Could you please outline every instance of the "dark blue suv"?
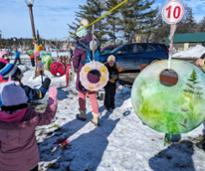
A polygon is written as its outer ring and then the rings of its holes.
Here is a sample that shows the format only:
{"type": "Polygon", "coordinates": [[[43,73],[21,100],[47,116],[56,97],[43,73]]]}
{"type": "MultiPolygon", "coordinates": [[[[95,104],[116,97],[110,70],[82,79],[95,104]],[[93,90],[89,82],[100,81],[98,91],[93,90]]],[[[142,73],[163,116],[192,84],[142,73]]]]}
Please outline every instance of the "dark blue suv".
{"type": "Polygon", "coordinates": [[[153,62],[154,61],[164,59],[168,59],[168,49],[165,44],[151,43],[136,43],[134,44],[130,44],[122,45],[116,48],[109,53],[102,55],[101,54],[101,59],[105,62],[108,56],[110,55],[114,55],[116,58],[117,63],[119,67],[123,69],[124,72],[129,72],[138,71],[142,68],[141,67],[149,64],[153,62]]]}

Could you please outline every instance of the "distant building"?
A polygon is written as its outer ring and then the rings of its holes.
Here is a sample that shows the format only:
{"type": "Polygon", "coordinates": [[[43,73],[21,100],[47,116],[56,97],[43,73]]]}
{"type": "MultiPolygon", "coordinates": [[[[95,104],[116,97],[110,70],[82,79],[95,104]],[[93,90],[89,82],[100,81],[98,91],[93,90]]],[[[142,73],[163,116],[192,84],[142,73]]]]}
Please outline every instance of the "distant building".
{"type": "Polygon", "coordinates": [[[189,33],[175,34],[174,39],[174,46],[177,51],[187,50],[188,48],[193,47],[199,44],[200,45],[201,45],[205,46],[205,32],[198,32],[194,33],[189,33]]]}

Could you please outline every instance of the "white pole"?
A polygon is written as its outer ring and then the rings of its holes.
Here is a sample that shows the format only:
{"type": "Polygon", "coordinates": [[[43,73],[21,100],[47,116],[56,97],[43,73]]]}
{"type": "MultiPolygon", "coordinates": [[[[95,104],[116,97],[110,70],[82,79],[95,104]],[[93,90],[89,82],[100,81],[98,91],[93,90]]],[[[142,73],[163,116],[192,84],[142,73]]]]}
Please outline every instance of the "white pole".
{"type": "Polygon", "coordinates": [[[174,25],[170,25],[170,34],[169,38],[170,42],[169,49],[169,53],[168,66],[169,71],[171,68],[171,64],[173,52],[173,46],[174,40],[174,36],[176,29],[176,24],[172,24],[174,25]]]}
{"type": "MultiPolygon", "coordinates": [[[[94,42],[94,35],[95,29],[95,25],[92,25],[92,43],[95,43],[94,42]]],[[[93,56],[92,60],[95,61],[95,50],[96,49],[92,48],[92,58],[93,56]]],[[[91,45],[93,46],[95,44],[91,45]]]]}

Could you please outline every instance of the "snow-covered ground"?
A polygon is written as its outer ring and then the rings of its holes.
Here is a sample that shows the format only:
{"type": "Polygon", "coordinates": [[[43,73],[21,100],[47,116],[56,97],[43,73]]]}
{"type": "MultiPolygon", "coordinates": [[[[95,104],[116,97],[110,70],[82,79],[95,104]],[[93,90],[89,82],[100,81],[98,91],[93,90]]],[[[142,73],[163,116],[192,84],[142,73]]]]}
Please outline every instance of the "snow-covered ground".
{"type": "MultiPolygon", "coordinates": [[[[36,133],[41,155],[40,171],[96,171],[94,170],[101,171],[205,171],[205,151],[201,150],[195,145],[198,140],[199,135],[202,135],[203,126],[202,126],[190,133],[183,136],[183,141],[181,143],[165,146],[163,140],[164,135],[156,132],[144,125],[143,124],[133,111],[130,98],[130,88],[120,86],[117,91],[116,100],[117,108],[111,113],[107,112],[104,110],[102,101],[100,101],[101,121],[101,127],[95,127],[92,123],[88,122],[91,118],[90,106],[88,102],[88,109],[87,111],[89,118],[87,122],[83,122],[76,120],[75,116],[78,111],[78,105],[74,83],[73,81],[70,88],[62,88],[65,84],[64,77],[58,78],[52,77],[52,84],[58,87],[58,112],[52,124],[38,128],[36,133]],[[63,146],[61,142],[67,142],[68,144],[63,146]]],[[[33,70],[29,70],[24,73],[24,83],[35,86],[40,84],[40,78],[34,80],[32,77],[33,73],[33,70]]]]}
{"type": "Polygon", "coordinates": [[[190,58],[197,59],[201,57],[205,52],[205,47],[201,45],[196,45],[196,46],[189,49],[185,51],[179,52],[173,55],[174,58],[183,58],[181,59],[186,58],[190,58]]]}

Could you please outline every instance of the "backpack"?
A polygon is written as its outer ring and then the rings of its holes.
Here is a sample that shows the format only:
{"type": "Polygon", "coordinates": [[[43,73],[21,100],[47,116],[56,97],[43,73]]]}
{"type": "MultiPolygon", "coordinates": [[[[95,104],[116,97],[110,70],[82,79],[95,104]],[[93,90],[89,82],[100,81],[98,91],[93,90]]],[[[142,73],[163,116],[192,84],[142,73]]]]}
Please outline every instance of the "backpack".
{"type": "Polygon", "coordinates": [[[95,51],[94,56],[93,58],[93,52],[91,50],[87,50],[86,52],[86,56],[84,62],[83,60],[83,64],[85,64],[91,62],[93,60],[100,62],[102,62],[101,55],[99,48],[95,51]]]}

